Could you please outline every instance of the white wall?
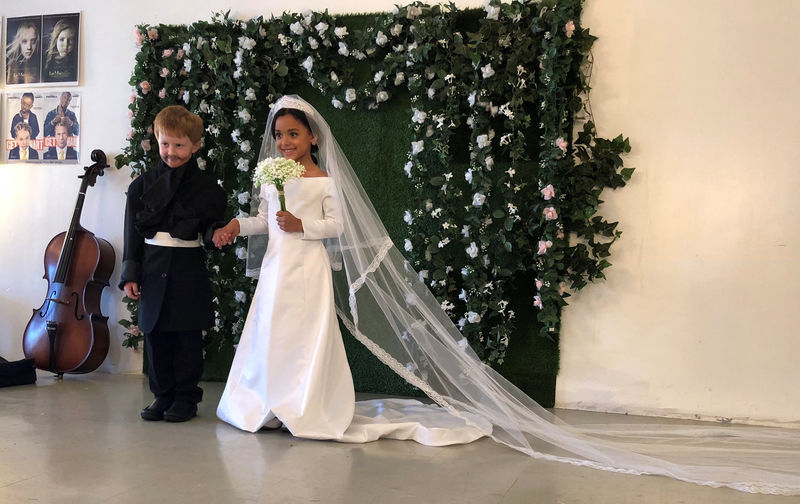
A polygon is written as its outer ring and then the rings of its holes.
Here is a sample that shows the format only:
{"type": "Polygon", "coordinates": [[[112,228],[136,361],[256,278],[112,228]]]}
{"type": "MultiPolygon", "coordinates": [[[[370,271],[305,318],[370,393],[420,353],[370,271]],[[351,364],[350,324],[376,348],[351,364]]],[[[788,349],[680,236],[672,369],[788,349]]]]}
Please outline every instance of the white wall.
{"type": "Polygon", "coordinates": [[[800,424],[800,366],[796,365],[800,349],[800,232],[799,217],[800,154],[796,147],[800,134],[800,68],[796,65],[800,38],[800,3],[794,0],[751,2],[716,0],[680,0],[662,1],[588,0],[583,21],[597,37],[591,101],[601,135],[629,134],[634,148],[626,163],[638,169],[629,187],[605,195],[604,216],[621,222],[623,237],[614,247],[607,281],[578,293],[565,313],[561,370],[557,387],[557,404],[562,407],[663,415],[737,418],[800,424]]]}
{"type": "MultiPolygon", "coordinates": [[[[800,100],[789,86],[800,82],[796,59],[800,6],[795,0],[772,0],[767,4],[719,0],[587,0],[583,24],[601,39],[595,44],[592,104],[600,133],[611,137],[621,132],[631,137],[634,149],[625,163],[638,169],[628,188],[605,195],[604,215],[621,223],[624,235],[615,247],[607,280],[571,298],[571,305],[565,312],[561,370],[557,393],[558,406],[662,415],[750,418],[763,422],[800,422],[799,371],[794,363],[800,344],[793,336],[800,325],[800,312],[794,305],[800,296],[799,205],[792,192],[799,181],[800,155],[792,148],[800,130],[800,100]]],[[[136,52],[132,32],[135,23],[188,23],[230,8],[232,16],[247,17],[310,8],[338,13],[391,10],[392,0],[331,2],[246,0],[225,5],[207,0],[115,2],[62,0],[55,8],[51,2],[35,0],[2,7],[4,16],[83,11],[82,56],[82,166],[90,163],[88,152],[100,147],[111,157],[120,152],[127,129],[128,81],[136,52]]],[[[33,307],[40,305],[47,284],[41,279],[43,246],[67,225],[79,184],[76,167],[0,165],[0,356],[22,358],[21,336],[33,307]]],[[[111,169],[87,195],[82,224],[122,250],[122,216],[129,171],[111,169]]],[[[116,287],[104,292],[103,312],[111,318],[112,348],[102,370],[138,373],[142,355],[120,347],[121,329],[113,322],[125,315],[116,287]]],[[[480,6],[481,0],[457,1],[459,7],[480,6]]],[[[111,283],[118,281],[119,264],[111,283]]]]}

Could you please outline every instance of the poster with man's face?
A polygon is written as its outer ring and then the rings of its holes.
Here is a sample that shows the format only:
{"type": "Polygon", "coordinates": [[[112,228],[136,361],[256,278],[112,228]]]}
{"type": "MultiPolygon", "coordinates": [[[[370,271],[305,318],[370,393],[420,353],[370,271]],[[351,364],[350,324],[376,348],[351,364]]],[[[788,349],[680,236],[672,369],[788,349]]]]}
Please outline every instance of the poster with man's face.
{"type": "Polygon", "coordinates": [[[79,163],[80,141],[80,112],[81,100],[80,93],[74,90],[36,89],[34,90],[7,93],[5,98],[6,122],[4,126],[4,159],[10,163],[36,163],[75,164],[79,163]]]}
{"type": "Polygon", "coordinates": [[[6,66],[4,72],[6,85],[11,86],[31,84],[38,85],[77,85],[79,76],[79,53],[80,13],[69,13],[52,15],[6,18],[5,56],[6,66]]]}

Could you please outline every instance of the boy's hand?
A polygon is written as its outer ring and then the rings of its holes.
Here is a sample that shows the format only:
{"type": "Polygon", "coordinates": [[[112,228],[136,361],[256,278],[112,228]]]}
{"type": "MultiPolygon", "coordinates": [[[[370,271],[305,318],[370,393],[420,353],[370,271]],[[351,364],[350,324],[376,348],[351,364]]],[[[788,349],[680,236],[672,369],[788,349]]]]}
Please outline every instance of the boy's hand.
{"type": "Polygon", "coordinates": [[[137,282],[129,282],[124,285],[124,291],[129,298],[134,300],[138,300],[140,296],[139,286],[137,282]]]}
{"type": "Polygon", "coordinates": [[[276,219],[279,227],[282,231],[287,232],[303,232],[304,230],[302,225],[302,221],[294,216],[294,215],[287,211],[278,211],[276,214],[276,219]]]}
{"type": "Polygon", "coordinates": [[[223,246],[232,244],[234,240],[240,233],[240,228],[238,220],[232,219],[228,224],[214,231],[212,239],[214,245],[221,249],[223,246]]]}

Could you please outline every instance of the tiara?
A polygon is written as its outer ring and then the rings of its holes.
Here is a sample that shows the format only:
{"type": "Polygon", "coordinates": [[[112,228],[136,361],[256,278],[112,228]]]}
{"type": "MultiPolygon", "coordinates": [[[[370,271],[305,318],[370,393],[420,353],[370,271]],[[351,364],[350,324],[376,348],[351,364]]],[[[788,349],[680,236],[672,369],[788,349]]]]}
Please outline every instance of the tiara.
{"type": "Polygon", "coordinates": [[[283,108],[290,108],[300,110],[309,115],[313,116],[315,112],[312,106],[303,100],[294,96],[288,95],[284,95],[273,105],[273,110],[279,110],[283,108]]]}

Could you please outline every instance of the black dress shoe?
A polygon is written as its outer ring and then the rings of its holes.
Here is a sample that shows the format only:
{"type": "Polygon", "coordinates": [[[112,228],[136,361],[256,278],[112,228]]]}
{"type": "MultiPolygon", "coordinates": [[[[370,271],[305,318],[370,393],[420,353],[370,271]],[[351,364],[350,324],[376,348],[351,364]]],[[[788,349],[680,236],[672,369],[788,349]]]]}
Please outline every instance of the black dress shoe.
{"type": "Polygon", "coordinates": [[[169,422],[185,422],[196,416],[197,410],[197,405],[195,404],[183,401],[176,401],[164,412],[163,419],[169,422]]]}
{"type": "Polygon", "coordinates": [[[172,404],[172,400],[164,398],[156,398],[150,405],[141,410],[141,418],[150,421],[156,421],[164,419],[164,413],[172,404]]]}

